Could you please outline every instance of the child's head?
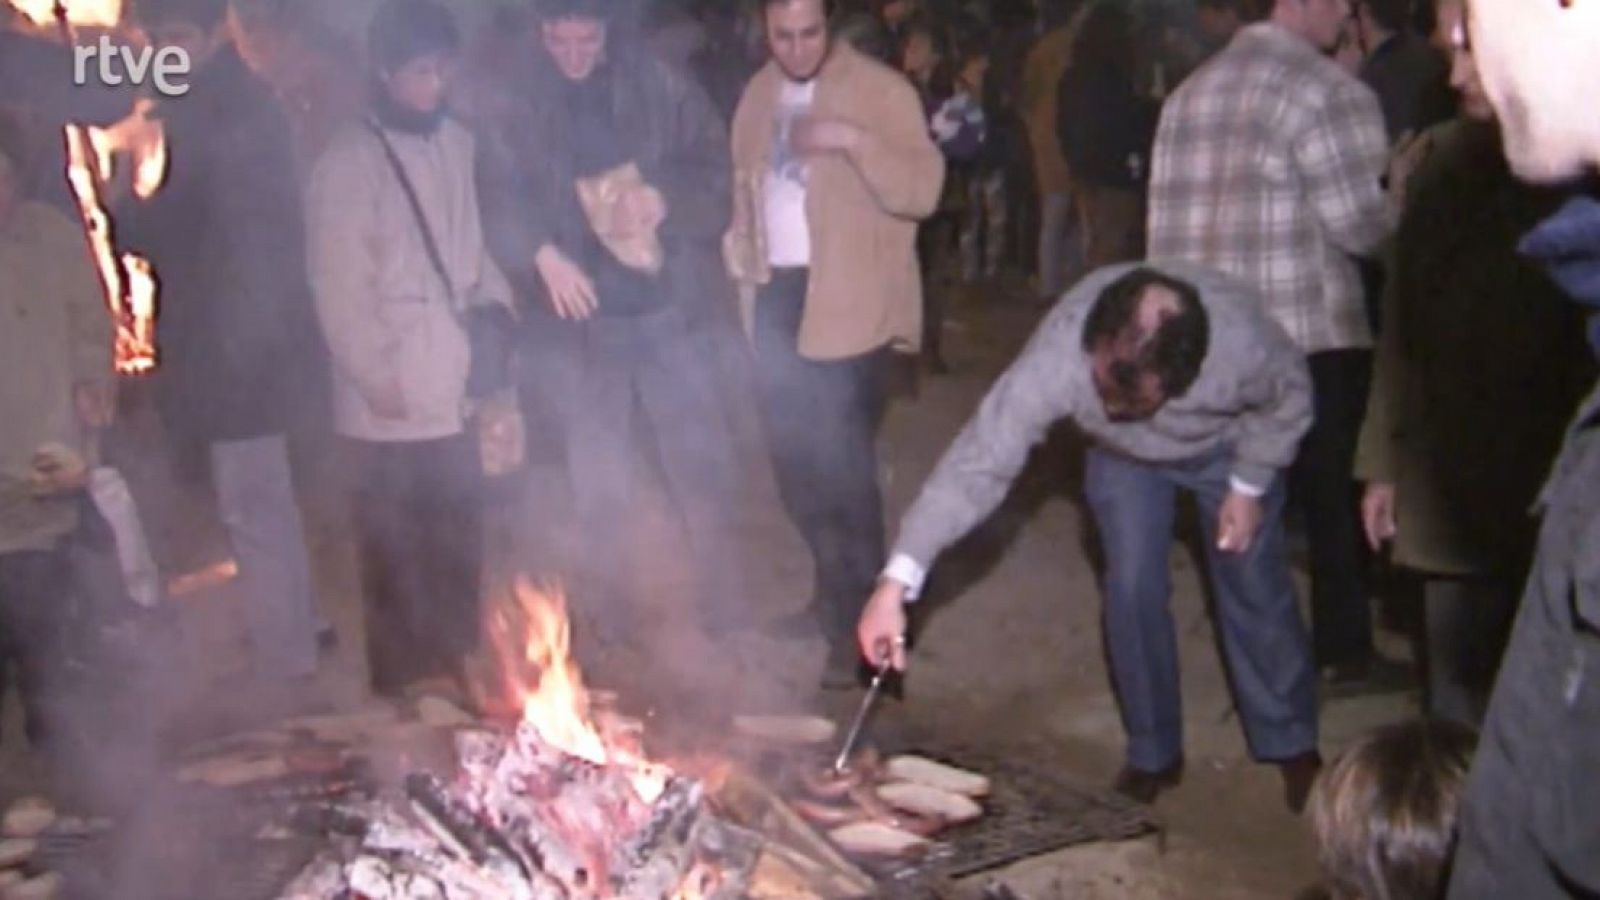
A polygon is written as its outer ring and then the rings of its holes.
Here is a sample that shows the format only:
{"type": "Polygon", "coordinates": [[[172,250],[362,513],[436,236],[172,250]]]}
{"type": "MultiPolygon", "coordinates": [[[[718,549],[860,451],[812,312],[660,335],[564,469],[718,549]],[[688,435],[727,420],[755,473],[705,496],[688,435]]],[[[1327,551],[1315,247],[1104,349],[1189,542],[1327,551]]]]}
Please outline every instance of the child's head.
{"type": "Polygon", "coordinates": [[[1431,900],[1440,895],[1454,844],[1458,807],[1476,738],[1466,727],[1442,721],[1418,721],[1387,726],[1374,731],[1349,748],[1324,771],[1314,787],[1309,808],[1323,874],[1336,900],[1431,900]]]}

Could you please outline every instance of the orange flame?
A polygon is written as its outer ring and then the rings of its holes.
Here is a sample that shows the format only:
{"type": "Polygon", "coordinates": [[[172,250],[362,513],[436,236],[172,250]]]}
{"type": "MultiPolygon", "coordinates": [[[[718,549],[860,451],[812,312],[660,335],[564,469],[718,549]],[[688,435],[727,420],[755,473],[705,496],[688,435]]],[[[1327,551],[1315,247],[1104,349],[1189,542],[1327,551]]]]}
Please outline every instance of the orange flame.
{"type": "Polygon", "coordinates": [[[522,578],[509,594],[512,602],[500,604],[489,617],[489,637],[505,671],[511,696],[520,698],[521,719],[545,743],[570,755],[598,765],[623,767],[638,797],[647,804],[655,802],[665,790],[670,775],[664,767],[650,762],[622,735],[608,733],[596,724],[589,692],[571,652],[571,623],[564,594],[558,589],[541,590],[522,578]]]}
{"type": "MultiPolygon", "coordinates": [[[[74,26],[109,27],[117,25],[121,19],[123,0],[66,0],[65,4],[68,23],[74,26]]],[[[10,5],[36,25],[42,27],[52,27],[56,25],[55,10],[55,0],[9,0],[10,5]]]]}
{"type": "Polygon", "coordinates": [[[152,371],[156,365],[155,324],[158,282],[148,261],[134,254],[118,254],[112,234],[112,222],[101,197],[101,185],[111,178],[118,153],[127,153],[134,167],[133,190],[139,198],[148,198],[159,188],[165,176],[167,156],[164,134],[159,122],[149,117],[150,101],[142,101],[128,118],[105,129],[66,125],[66,137],[69,153],[68,175],[102,281],[108,305],[116,327],[115,364],[119,374],[137,374],[152,371]]]}
{"type": "Polygon", "coordinates": [[[148,199],[161,187],[166,175],[168,158],[164,129],[160,120],[150,116],[156,104],[148,98],[140,98],[127,118],[104,129],[90,127],[88,134],[96,153],[97,171],[103,181],[113,177],[119,153],[130,157],[134,170],[132,185],[135,195],[142,199],[148,199]]]}

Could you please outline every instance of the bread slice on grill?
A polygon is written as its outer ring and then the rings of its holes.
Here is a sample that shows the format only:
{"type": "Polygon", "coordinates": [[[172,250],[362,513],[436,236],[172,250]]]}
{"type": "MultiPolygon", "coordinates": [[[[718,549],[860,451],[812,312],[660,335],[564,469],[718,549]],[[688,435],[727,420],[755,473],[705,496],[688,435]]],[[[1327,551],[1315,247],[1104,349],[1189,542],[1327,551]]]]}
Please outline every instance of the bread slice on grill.
{"type": "Polygon", "coordinates": [[[850,854],[864,856],[895,857],[907,856],[923,849],[930,843],[926,839],[875,820],[844,825],[829,832],[829,838],[836,846],[850,854]]]}
{"type": "Polygon", "coordinates": [[[923,757],[912,755],[900,755],[889,760],[884,771],[888,780],[910,782],[970,797],[980,797],[987,796],[991,788],[990,780],[985,776],[923,757]]]}
{"type": "Polygon", "coordinates": [[[936,819],[951,824],[958,824],[972,821],[982,816],[983,808],[969,796],[914,782],[891,782],[879,786],[876,791],[877,796],[887,804],[895,808],[921,817],[936,819]]]}

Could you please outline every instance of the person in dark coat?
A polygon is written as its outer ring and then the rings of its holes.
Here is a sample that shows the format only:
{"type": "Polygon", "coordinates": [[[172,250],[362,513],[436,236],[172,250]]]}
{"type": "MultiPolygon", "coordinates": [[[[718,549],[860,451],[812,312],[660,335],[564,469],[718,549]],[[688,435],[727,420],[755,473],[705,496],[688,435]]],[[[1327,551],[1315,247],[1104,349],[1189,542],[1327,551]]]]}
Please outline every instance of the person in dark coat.
{"type": "Polygon", "coordinates": [[[96,77],[80,87],[68,76],[73,66],[72,52],[61,44],[17,29],[21,21],[5,22],[5,17],[21,18],[9,5],[0,5],[0,109],[8,112],[18,123],[29,158],[25,171],[19,173],[20,186],[25,195],[76,215],[75,201],[66,178],[67,158],[63,129],[69,122],[105,128],[131,113],[135,94],[130,88],[101,85],[96,77]]]}
{"type": "Polygon", "coordinates": [[[511,89],[510,102],[486,125],[479,171],[481,200],[491,252],[529,310],[523,388],[532,432],[556,436],[564,453],[581,535],[611,539],[569,548],[574,610],[602,644],[640,644],[640,568],[631,563],[645,536],[629,528],[640,503],[636,457],[653,445],[674,515],[683,524],[697,607],[687,618],[714,632],[738,624],[748,613],[735,605],[747,599],[735,523],[741,474],[722,391],[718,340],[735,329],[736,309],[718,247],[732,210],[727,132],[703,90],[643,48],[612,0],[546,0],[538,5],[515,70],[497,74],[511,89]],[[630,166],[638,172],[620,203],[622,230],[603,240],[580,199],[578,183],[611,177],[630,166]],[[627,262],[614,241],[618,233],[626,240],[660,240],[659,269],[627,262]]]}
{"type": "Polygon", "coordinates": [[[1456,105],[1450,89],[1449,64],[1440,51],[1411,26],[1410,14],[1414,4],[1409,0],[1365,0],[1357,5],[1356,33],[1365,55],[1357,74],[1377,95],[1391,143],[1417,134],[1452,117],[1456,105]]]}
{"type": "MultiPolygon", "coordinates": [[[[1422,160],[1405,180],[1406,199],[1390,262],[1371,393],[1357,456],[1357,476],[1366,482],[1362,516],[1372,548],[1392,539],[1393,562],[1423,576],[1427,673],[1426,709],[1430,715],[1477,727],[1531,558],[1537,523],[1529,513],[1571,413],[1596,376],[1580,313],[1534,263],[1516,254],[1516,239],[1560,206],[1562,192],[1521,183],[1510,171],[1500,146],[1500,131],[1468,54],[1458,51],[1455,67],[1463,115],[1423,133],[1422,160]]],[[[1460,0],[1449,0],[1438,7],[1441,27],[1457,27],[1466,15],[1460,0]]]]}
{"type": "Polygon", "coordinates": [[[159,102],[155,114],[163,123],[171,161],[165,185],[153,197],[118,211],[119,239],[153,263],[161,285],[157,401],[171,447],[183,458],[205,453],[236,564],[259,675],[272,680],[313,675],[317,662],[315,600],[301,517],[292,486],[286,438],[294,373],[320,350],[295,338],[314,333],[303,243],[303,223],[290,129],[269,88],[249,71],[233,44],[225,24],[226,0],[143,0],[135,13],[155,44],[185,48],[194,66],[188,94],[159,102]]]}
{"type": "MultiPolygon", "coordinates": [[[[1532,569],[1489,709],[1466,792],[1448,896],[1452,900],[1600,896],[1600,785],[1595,763],[1600,757],[1600,391],[1593,391],[1577,409],[1539,501],[1543,516],[1532,569]]],[[[1517,176],[1540,183],[1557,183],[1600,171],[1600,137],[1590,85],[1600,84],[1600,10],[1585,2],[1534,4],[1513,0],[1472,0],[1470,23],[1451,35],[1454,47],[1469,46],[1501,123],[1506,154],[1517,176]]],[[[1600,198],[1592,192],[1574,198],[1520,241],[1519,250],[1544,264],[1549,274],[1588,313],[1591,349],[1600,354],[1600,198]]]]}
{"type": "Polygon", "coordinates": [[[1059,83],[1057,125],[1061,148],[1075,177],[1087,241],[1086,259],[1091,268],[1139,258],[1143,255],[1145,186],[1159,109],[1157,102],[1136,92],[1134,73],[1135,45],[1132,15],[1116,2],[1100,2],[1089,10],[1079,32],[1070,65],[1059,83]]]}

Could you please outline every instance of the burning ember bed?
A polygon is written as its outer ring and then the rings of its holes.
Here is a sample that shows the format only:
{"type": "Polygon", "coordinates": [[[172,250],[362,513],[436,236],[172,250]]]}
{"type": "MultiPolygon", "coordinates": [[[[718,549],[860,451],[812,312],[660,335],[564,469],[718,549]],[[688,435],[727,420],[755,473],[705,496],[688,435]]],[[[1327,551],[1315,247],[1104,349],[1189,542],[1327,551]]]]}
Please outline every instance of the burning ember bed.
{"type": "Polygon", "coordinates": [[[405,776],[402,788],[362,804],[336,809],[335,832],[344,831],[285,891],[285,898],[464,898],[680,900],[746,896],[763,842],[759,837],[715,816],[707,802],[707,784],[646,758],[637,725],[613,713],[595,710],[570,653],[570,627],[561,596],[522,585],[513,593],[517,601],[498,610],[490,624],[503,684],[497,696],[513,699],[517,716],[505,726],[463,727],[453,734],[454,765],[439,775],[416,771],[405,776]]]}
{"type": "Polygon", "coordinates": [[[65,897],[126,900],[428,900],[634,898],[684,900],[966,896],[950,880],[1075,843],[1137,836],[1154,827],[1144,809],[1064,785],[1021,756],[980,754],[905,736],[887,743],[983,772],[911,766],[866,750],[848,777],[826,774],[835,726],[825,720],[736,721],[730,730],[699,729],[674,752],[647,754],[642,725],[618,712],[615,696],[587,690],[569,651],[570,628],[561,597],[520,586],[489,625],[495,667],[476,700],[489,714],[481,721],[432,696],[407,709],[386,704],[359,712],[290,720],[268,730],[218,739],[187,753],[148,821],[124,821],[95,841],[57,841],[44,862],[67,875],[65,897]],[[840,837],[840,827],[887,825],[926,832],[908,846],[887,850],[840,837]],[[929,778],[946,793],[920,818],[885,806],[901,792],[926,805],[917,777],[929,778]],[[135,890],[129,873],[150,887],[135,890]]]}

